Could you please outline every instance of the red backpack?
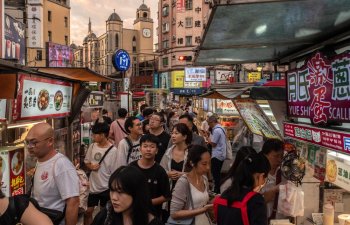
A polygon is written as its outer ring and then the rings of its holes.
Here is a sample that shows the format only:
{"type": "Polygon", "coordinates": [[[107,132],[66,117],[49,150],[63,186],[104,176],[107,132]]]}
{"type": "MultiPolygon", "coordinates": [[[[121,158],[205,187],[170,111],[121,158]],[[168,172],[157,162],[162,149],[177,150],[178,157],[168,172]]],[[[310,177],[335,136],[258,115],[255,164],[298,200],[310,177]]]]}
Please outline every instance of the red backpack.
{"type": "MultiPolygon", "coordinates": [[[[234,201],[230,207],[240,209],[241,211],[242,220],[244,225],[249,225],[248,213],[247,209],[247,205],[248,201],[258,192],[254,192],[252,191],[248,193],[245,196],[242,201],[234,201]]],[[[218,220],[218,206],[220,205],[228,207],[227,206],[227,200],[218,196],[217,196],[214,201],[213,203],[214,205],[214,212],[216,220],[218,220]]]]}

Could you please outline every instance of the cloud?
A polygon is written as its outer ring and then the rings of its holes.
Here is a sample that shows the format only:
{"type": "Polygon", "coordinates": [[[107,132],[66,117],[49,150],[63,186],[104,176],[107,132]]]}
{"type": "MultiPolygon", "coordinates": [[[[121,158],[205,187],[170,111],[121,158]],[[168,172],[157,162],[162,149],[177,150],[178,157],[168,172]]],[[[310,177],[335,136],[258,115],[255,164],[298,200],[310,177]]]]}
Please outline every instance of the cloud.
{"type": "MultiPolygon", "coordinates": [[[[88,32],[88,25],[89,17],[91,18],[92,26],[92,31],[98,36],[100,36],[106,32],[106,21],[114,9],[123,21],[124,28],[128,28],[129,29],[133,28],[133,22],[136,17],[136,11],[138,7],[142,4],[142,0],[72,0],[71,3],[71,41],[78,45],[82,45],[83,39],[87,36],[88,32]]],[[[154,21],[154,28],[158,27],[157,26],[157,21],[158,1],[154,0],[146,0],[145,3],[150,8],[151,12],[151,16],[154,21]]]]}

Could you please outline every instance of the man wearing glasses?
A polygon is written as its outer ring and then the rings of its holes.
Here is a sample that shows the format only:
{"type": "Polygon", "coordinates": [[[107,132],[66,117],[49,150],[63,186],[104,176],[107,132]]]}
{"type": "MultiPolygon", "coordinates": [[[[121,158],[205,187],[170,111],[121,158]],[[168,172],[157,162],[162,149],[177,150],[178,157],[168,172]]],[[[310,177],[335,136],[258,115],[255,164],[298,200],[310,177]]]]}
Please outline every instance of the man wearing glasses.
{"type": "Polygon", "coordinates": [[[54,132],[51,126],[47,123],[40,123],[33,126],[26,137],[25,142],[26,147],[30,155],[37,158],[37,163],[34,175],[33,183],[31,189],[32,196],[39,203],[40,207],[57,210],[65,213],[65,217],[60,224],[73,225],[77,223],[79,203],[79,180],[75,168],[68,158],[54,149],[54,132]]]}
{"type": "Polygon", "coordinates": [[[168,144],[170,139],[170,135],[164,130],[165,120],[164,116],[159,113],[155,113],[151,116],[150,120],[149,125],[150,126],[149,133],[155,135],[159,140],[158,146],[158,151],[155,157],[155,161],[159,164],[161,160],[167,149],[168,144]]]}

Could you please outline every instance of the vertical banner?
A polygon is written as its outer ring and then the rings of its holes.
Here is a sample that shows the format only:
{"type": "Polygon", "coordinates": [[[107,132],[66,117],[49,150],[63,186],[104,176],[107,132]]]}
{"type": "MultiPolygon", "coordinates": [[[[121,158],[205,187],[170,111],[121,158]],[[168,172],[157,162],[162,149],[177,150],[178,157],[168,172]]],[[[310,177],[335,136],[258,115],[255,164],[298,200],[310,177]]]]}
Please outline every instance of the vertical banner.
{"type": "Polygon", "coordinates": [[[4,10],[5,12],[4,7],[4,0],[0,0],[0,39],[1,37],[0,46],[0,58],[3,58],[4,56],[4,51],[5,53],[4,48],[5,50],[4,46],[5,42],[4,35],[4,10]]]}
{"type": "Polygon", "coordinates": [[[153,75],[153,88],[159,88],[159,74],[156,72],[154,72],[153,75]]]}
{"type": "Polygon", "coordinates": [[[22,23],[7,15],[5,15],[5,58],[8,59],[16,59],[18,60],[20,64],[25,65],[25,25],[22,23]]]}
{"type": "Polygon", "coordinates": [[[43,15],[43,8],[42,6],[34,5],[28,5],[27,11],[28,35],[28,47],[31,48],[44,48],[43,29],[43,22],[42,22],[44,18],[43,15]]]}
{"type": "Polygon", "coordinates": [[[177,0],[176,3],[177,11],[178,13],[182,13],[185,12],[185,0],[177,0]]]}

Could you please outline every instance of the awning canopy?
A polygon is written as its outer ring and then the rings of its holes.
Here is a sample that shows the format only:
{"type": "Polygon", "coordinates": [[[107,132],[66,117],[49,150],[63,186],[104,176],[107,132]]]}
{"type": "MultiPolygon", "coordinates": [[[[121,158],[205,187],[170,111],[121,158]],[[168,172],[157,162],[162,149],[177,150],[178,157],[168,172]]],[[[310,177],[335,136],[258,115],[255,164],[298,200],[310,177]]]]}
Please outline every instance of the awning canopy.
{"type": "Polygon", "coordinates": [[[72,68],[52,67],[44,67],[42,68],[37,68],[39,73],[40,72],[53,75],[53,76],[57,76],[66,78],[72,80],[88,82],[110,82],[115,81],[115,80],[99,74],[87,68],[72,68]]]}
{"type": "Polygon", "coordinates": [[[349,42],[350,38],[350,0],[251,0],[247,1],[239,0],[216,0],[211,15],[195,60],[195,65],[205,65],[203,66],[255,62],[270,62],[287,63],[291,60],[331,44],[349,42]]]}
{"type": "Polygon", "coordinates": [[[214,99],[224,99],[229,100],[234,99],[249,91],[250,87],[244,87],[246,88],[236,89],[217,89],[204,94],[199,96],[200,97],[214,99]]]}

